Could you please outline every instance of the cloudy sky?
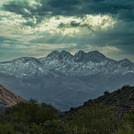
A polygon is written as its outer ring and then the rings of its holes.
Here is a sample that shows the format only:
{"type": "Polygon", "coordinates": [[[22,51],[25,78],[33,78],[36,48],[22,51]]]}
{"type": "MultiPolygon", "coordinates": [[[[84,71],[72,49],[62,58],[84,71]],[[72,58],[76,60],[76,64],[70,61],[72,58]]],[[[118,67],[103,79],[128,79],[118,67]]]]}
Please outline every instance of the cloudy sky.
{"type": "Polygon", "coordinates": [[[127,58],[134,62],[134,0],[1,0],[0,3],[0,61],[10,60],[11,59],[24,56],[37,57],[44,57],[49,53],[54,50],[64,50],[69,51],[73,54],[79,50],[87,51],[97,50],[109,57],[118,60],[125,58],[127,58]]]}

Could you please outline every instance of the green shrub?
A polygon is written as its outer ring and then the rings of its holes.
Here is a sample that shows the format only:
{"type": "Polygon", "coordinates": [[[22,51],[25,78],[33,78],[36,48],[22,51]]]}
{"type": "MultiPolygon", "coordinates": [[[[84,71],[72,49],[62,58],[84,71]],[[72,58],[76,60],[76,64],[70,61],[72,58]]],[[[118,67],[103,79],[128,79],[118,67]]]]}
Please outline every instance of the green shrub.
{"type": "Polygon", "coordinates": [[[119,125],[120,124],[119,120],[120,116],[118,114],[117,116],[116,110],[112,107],[108,107],[104,105],[100,104],[98,105],[94,104],[94,105],[90,107],[82,108],[73,116],[71,121],[69,121],[69,122],[74,134],[75,133],[78,134],[78,133],[85,134],[91,133],[92,134],[112,134],[119,125]]]}
{"type": "Polygon", "coordinates": [[[131,85],[124,85],[122,88],[122,89],[127,88],[131,87],[129,86],[131,85]]]}
{"type": "Polygon", "coordinates": [[[133,126],[127,123],[126,123],[122,125],[124,126],[120,128],[119,129],[119,130],[113,134],[134,134],[134,129],[131,127],[133,126]]]}
{"type": "Polygon", "coordinates": [[[15,133],[13,126],[11,124],[7,123],[5,124],[0,124],[0,134],[20,134],[16,132],[15,133]]]}
{"type": "Polygon", "coordinates": [[[92,103],[89,107],[88,105],[80,108],[72,108],[72,111],[71,111],[64,115],[61,119],[58,117],[58,113],[56,109],[55,109],[51,106],[44,103],[40,104],[38,104],[35,100],[31,100],[28,102],[24,103],[22,102],[17,104],[17,105],[7,109],[5,113],[1,113],[0,116],[0,134],[134,134],[134,112],[132,111],[124,115],[118,113],[116,108],[111,106],[107,106],[102,104],[96,104],[92,103]]]}
{"type": "Polygon", "coordinates": [[[9,116],[9,119],[14,121],[15,122],[19,123],[20,122],[24,122],[30,124],[34,123],[38,124],[46,122],[47,120],[51,120],[59,118],[58,117],[58,111],[51,106],[44,103],[40,105],[35,102],[37,101],[30,100],[30,101],[25,103],[23,102],[19,103],[6,111],[6,116],[9,116]]]}
{"type": "Polygon", "coordinates": [[[109,91],[105,91],[104,94],[105,95],[109,95],[110,94],[109,91]]]}

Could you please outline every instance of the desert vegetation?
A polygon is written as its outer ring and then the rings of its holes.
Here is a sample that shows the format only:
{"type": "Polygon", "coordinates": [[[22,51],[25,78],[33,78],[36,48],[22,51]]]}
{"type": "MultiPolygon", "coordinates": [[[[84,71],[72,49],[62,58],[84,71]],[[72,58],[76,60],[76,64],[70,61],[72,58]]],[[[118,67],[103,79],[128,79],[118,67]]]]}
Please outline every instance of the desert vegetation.
{"type": "Polygon", "coordinates": [[[22,102],[10,108],[7,108],[4,112],[0,114],[0,133],[3,134],[133,134],[134,132],[134,112],[132,111],[126,112],[128,113],[122,114],[118,113],[116,107],[111,106],[107,106],[103,104],[97,104],[93,103],[92,105],[84,107],[82,107],[78,109],[77,110],[73,109],[69,112],[65,112],[64,114],[60,115],[59,111],[57,110],[51,106],[44,103],[41,104],[37,104],[35,100],[31,100],[27,102],[22,102]]]}

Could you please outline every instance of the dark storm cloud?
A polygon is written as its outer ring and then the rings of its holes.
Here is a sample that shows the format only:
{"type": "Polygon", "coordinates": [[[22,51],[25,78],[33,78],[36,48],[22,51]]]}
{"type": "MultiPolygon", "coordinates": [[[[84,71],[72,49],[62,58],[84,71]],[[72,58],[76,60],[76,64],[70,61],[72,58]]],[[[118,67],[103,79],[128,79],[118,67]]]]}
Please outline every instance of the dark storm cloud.
{"type": "Polygon", "coordinates": [[[92,31],[94,31],[89,24],[82,24],[78,22],[74,21],[70,21],[72,22],[66,24],[64,23],[60,23],[58,26],[58,28],[62,28],[60,29],[64,28],[62,29],[67,28],[74,28],[81,27],[85,27],[92,31]]]}
{"type": "Polygon", "coordinates": [[[28,21],[26,24],[27,25],[33,26],[33,24],[35,25],[41,22],[45,17],[49,17],[58,15],[69,16],[81,16],[81,17],[85,14],[110,14],[120,18],[121,19],[125,20],[129,20],[134,21],[134,1],[132,0],[36,0],[37,4],[38,2],[39,4],[30,5],[30,1],[26,0],[13,0],[3,5],[3,10],[11,12],[21,15],[28,21]],[[34,23],[28,19],[36,18],[36,22],[34,23]]]}
{"type": "Polygon", "coordinates": [[[28,25],[33,26],[34,23],[29,21],[31,20],[30,19],[34,20],[33,19],[35,15],[36,17],[36,14],[34,12],[34,8],[30,6],[28,1],[26,0],[22,1],[18,0],[13,0],[15,1],[11,1],[3,5],[3,9],[6,11],[7,11],[20,15],[28,21],[25,23],[24,24],[28,25]]]}
{"type": "MultiPolygon", "coordinates": [[[[83,28],[81,27],[87,28],[90,30],[94,29],[90,26],[90,22],[87,22],[85,15],[109,15],[116,23],[112,28],[112,20],[111,22],[111,26],[108,26],[108,28],[96,29],[97,25],[95,28],[95,32],[91,32],[86,34],[83,32],[71,36],[67,35],[62,35],[62,33],[57,33],[55,28],[53,34],[48,31],[43,30],[42,34],[47,34],[42,39],[41,30],[38,34],[38,38],[35,33],[32,38],[28,40],[31,45],[35,43],[39,44],[58,45],[73,43],[77,45],[74,49],[88,49],[89,45],[93,47],[100,47],[111,46],[117,48],[122,51],[122,53],[126,54],[130,54],[134,57],[134,28],[133,30],[134,22],[134,0],[35,0],[37,3],[31,5],[32,0],[11,0],[8,2],[3,4],[2,10],[8,11],[22,16],[26,21],[22,26],[28,26],[35,27],[42,22],[46,18],[52,17],[56,17],[61,22],[56,28],[62,29],[71,28],[83,28]],[[65,22],[59,15],[66,17],[72,17],[71,22],[65,22]],[[73,20],[73,17],[76,18],[78,17],[78,21],[81,17],[80,23],[73,20]]],[[[3,44],[6,42],[13,44],[17,41],[3,37],[0,37],[0,43],[3,44]]],[[[0,19],[4,17],[1,14],[0,19]]],[[[103,26],[106,24],[99,24],[103,26]]],[[[23,44],[23,42],[16,44],[23,44]]],[[[61,49],[58,46],[57,49],[61,49]]],[[[71,47],[67,49],[73,49],[71,47]]]]}
{"type": "Polygon", "coordinates": [[[3,5],[3,8],[8,11],[11,12],[22,15],[24,17],[31,17],[31,15],[26,12],[25,9],[31,10],[31,6],[30,8],[28,1],[24,0],[23,2],[21,1],[15,0],[17,1],[11,1],[8,3],[3,5]]]}
{"type": "MultiPolygon", "coordinates": [[[[120,22],[120,23],[116,25],[114,29],[110,29],[99,31],[92,32],[93,34],[93,36],[88,34],[80,35],[79,34],[74,36],[64,35],[60,34],[50,35],[47,36],[42,38],[38,38],[30,41],[32,43],[46,44],[44,43],[52,44],[60,44],[73,43],[77,44],[77,49],[88,49],[89,45],[90,45],[93,47],[99,47],[112,46],[119,49],[125,54],[129,54],[134,55],[134,34],[133,25],[134,23],[132,22],[128,24],[125,23],[127,22],[120,22]],[[95,37],[94,35],[95,33],[95,37]]],[[[60,27],[70,27],[70,24],[69,26],[67,25],[61,24],[60,27]]],[[[77,23],[73,26],[77,27],[81,24],[78,23],[77,25],[77,23]]]]}

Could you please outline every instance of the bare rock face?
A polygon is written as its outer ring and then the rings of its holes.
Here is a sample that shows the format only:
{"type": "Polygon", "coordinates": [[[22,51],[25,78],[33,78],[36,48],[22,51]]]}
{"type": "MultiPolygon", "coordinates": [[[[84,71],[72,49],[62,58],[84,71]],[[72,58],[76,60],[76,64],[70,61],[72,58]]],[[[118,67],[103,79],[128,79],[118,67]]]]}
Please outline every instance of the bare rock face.
{"type": "Polygon", "coordinates": [[[20,102],[25,102],[25,100],[11,91],[7,89],[1,85],[0,86],[0,108],[3,108],[10,107],[20,102]]]}

